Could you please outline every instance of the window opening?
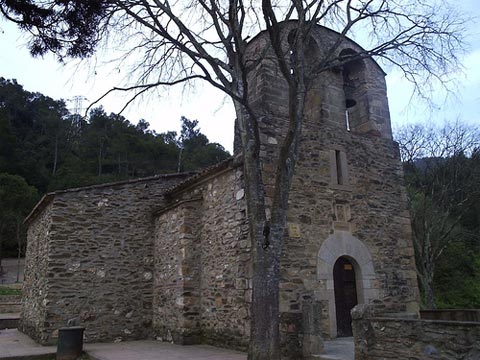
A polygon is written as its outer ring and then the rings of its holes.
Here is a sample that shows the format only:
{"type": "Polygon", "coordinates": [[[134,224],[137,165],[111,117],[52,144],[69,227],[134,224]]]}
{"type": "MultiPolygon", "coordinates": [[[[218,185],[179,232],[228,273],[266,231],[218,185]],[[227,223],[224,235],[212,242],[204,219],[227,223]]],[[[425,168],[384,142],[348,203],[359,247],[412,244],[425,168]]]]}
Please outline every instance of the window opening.
{"type": "Polygon", "coordinates": [[[349,109],[353,108],[357,103],[357,102],[354,98],[355,84],[350,75],[351,75],[348,67],[345,67],[343,73],[344,89],[346,110],[345,111],[345,117],[346,127],[347,131],[350,131],[350,120],[349,115],[350,117],[349,109]]]}
{"type": "Polygon", "coordinates": [[[363,76],[364,64],[355,51],[351,49],[345,49],[340,52],[339,57],[340,60],[345,62],[342,69],[343,81],[343,87],[345,99],[345,126],[348,132],[359,123],[359,112],[357,104],[362,93],[361,85],[363,76]]]}
{"type": "Polygon", "coordinates": [[[342,169],[341,152],[339,150],[335,150],[335,161],[337,177],[337,184],[339,185],[343,185],[344,183],[344,178],[343,174],[342,169]]]}
{"type": "Polygon", "coordinates": [[[347,64],[344,68],[343,75],[345,99],[345,104],[347,109],[350,108],[354,107],[357,103],[357,102],[354,97],[354,93],[356,89],[355,79],[352,78],[352,75],[350,70],[347,64]]]}

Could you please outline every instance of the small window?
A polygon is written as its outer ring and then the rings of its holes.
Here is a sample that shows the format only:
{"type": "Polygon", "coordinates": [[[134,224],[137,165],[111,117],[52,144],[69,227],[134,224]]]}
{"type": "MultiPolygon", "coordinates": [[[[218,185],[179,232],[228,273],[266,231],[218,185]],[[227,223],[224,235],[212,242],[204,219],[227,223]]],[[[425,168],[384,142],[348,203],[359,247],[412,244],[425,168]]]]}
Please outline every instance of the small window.
{"type": "Polygon", "coordinates": [[[342,163],[341,160],[341,153],[339,150],[335,150],[335,160],[336,164],[337,176],[336,183],[340,185],[343,185],[342,163]]]}
{"type": "Polygon", "coordinates": [[[348,171],[346,155],[344,151],[338,150],[331,150],[330,154],[331,162],[331,181],[332,185],[348,185],[348,171]]]}
{"type": "Polygon", "coordinates": [[[319,53],[317,44],[310,34],[307,39],[297,39],[297,30],[293,28],[288,35],[287,40],[289,45],[290,65],[290,72],[293,76],[294,72],[295,64],[297,62],[296,43],[298,41],[303,41],[305,62],[306,69],[306,73],[310,73],[316,64],[319,57],[319,53]]]}
{"type": "Polygon", "coordinates": [[[366,91],[365,86],[365,66],[362,60],[358,56],[357,52],[351,49],[345,49],[340,52],[339,57],[341,61],[345,62],[342,69],[343,77],[343,87],[345,99],[345,123],[347,131],[353,130],[363,122],[366,120],[362,118],[364,112],[361,108],[365,108],[365,101],[363,100],[366,91]]]}

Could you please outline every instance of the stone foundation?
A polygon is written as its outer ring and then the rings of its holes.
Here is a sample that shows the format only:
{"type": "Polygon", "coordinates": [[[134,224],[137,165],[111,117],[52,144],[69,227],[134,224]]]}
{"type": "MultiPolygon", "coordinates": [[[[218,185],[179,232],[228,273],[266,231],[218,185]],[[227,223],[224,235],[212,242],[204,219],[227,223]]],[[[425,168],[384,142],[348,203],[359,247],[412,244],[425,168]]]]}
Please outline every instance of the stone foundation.
{"type": "Polygon", "coordinates": [[[388,313],[382,317],[357,308],[353,311],[354,317],[353,326],[355,341],[355,360],[384,360],[393,359],[425,360],[429,359],[442,360],[475,360],[480,359],[480,322],[441,321],[435,320],[414,319],[405,317],[388,317],[388,313]]]}

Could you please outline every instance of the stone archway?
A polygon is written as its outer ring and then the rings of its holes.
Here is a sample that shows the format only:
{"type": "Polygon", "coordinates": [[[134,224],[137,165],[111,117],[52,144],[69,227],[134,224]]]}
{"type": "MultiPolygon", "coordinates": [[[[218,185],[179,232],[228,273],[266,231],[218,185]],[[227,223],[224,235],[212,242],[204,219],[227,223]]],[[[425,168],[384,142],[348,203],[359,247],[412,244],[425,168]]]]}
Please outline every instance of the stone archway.
{"type": "Polygon", "coordinates": [[[334,283],[333,270],[335,264],[340,257],[348,257],[355,269],[355,276],[357,295],[359,304],[368,303],[379,297],[378,290],[376,286],[376,277],[373,265],[372,257],[367,247],[358,239],[346,231],[335,231],[322,244],[319,251],[317,261],[317,278],[320,283],[322,288],[319,293],[319,300],[327,300],[328,304],[329,328],[330,337],[335,338],[337,335],[336,310],[335,306],[334,283]]]}

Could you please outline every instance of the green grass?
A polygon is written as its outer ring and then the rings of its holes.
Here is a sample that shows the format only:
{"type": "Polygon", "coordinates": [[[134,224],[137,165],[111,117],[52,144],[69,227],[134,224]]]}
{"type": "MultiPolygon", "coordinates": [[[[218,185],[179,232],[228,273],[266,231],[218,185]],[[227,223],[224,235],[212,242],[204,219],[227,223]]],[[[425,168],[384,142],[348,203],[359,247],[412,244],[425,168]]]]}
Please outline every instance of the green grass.
{"type": "Polygon", "coordinates": [[[21,295],[21,289],[13,288],[5,286],[0,286],[0,295],[21,295]]]}

